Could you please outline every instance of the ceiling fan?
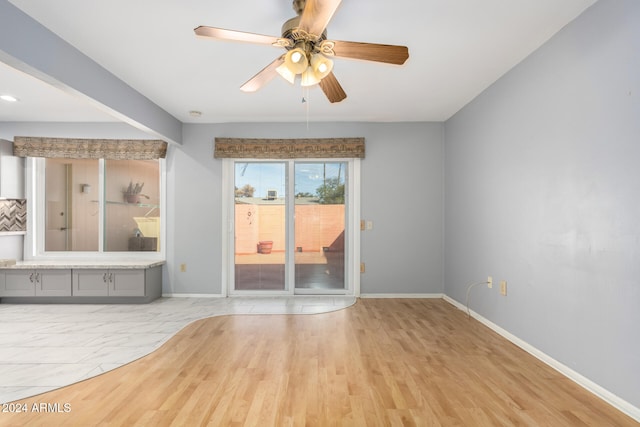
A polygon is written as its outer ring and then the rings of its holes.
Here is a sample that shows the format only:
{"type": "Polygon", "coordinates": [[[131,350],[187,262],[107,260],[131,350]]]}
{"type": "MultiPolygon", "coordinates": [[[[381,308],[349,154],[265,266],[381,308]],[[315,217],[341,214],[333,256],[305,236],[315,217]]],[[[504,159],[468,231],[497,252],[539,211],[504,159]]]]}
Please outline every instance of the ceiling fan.
{"type": "Polygon", "coordinates": [[[286,53],[280,56],[240,87],[243,92],[254,92],[258,90],[279,74],[292,84],[299,75],[302,86],[319,85],[331,103],[340,102],[346,98],[346,94],[333,73],[333,62],[330,57],[339,57],[401,65],[409,58],[408,47],[403,46],[332,40],[327,39],[326,27],[340,4],[342,0],[293,0],[293,7],[298,16],[286,21],[282,27],[282,37],[277,37],[205,26],[195,28],[196,35],[211,38],[270,45],[286,49],[286,53]]]}

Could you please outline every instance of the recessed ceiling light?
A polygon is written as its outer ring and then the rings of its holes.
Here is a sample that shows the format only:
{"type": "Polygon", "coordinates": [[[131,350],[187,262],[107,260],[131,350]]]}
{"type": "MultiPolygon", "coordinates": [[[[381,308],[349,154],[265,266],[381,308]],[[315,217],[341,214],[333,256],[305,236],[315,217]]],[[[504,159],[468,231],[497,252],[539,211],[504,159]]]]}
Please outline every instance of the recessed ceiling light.
{"type": "Polygon", "coordinates": [[[199,117],[202,115],[202,111],[192,110],[188,113],[193,117],[199,117]]]}
{"type": "Polygon", "coordinates": [[[9,95],[0,95],[0,99],[1,99],[8,102],[15,102],[19,100],[13,96],[9,95]]]}

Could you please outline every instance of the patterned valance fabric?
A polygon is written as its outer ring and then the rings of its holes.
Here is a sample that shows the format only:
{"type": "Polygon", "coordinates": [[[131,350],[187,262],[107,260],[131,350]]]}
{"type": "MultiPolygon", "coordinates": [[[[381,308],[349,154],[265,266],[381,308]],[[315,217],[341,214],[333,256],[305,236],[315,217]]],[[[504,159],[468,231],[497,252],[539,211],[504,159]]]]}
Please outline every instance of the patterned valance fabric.
{"type": "Polygon", "coordinates": [[[160,140],[135,140],[113,139],[80,139],[33,137],[26,137],[16,136],[14,140],[14,155],[20,157],[35,157],[81,159],[135,160],[152,160],[166,157],[167,143],[160,140]]]}
{"type": "Polygon", "coordinates": [[[233,138],[215,138],[214,158],[249,158],[256,159],[331,158],[365,158],[365,143],[364,138],[333,138],[311,139],[255,139],[233,138]]]}

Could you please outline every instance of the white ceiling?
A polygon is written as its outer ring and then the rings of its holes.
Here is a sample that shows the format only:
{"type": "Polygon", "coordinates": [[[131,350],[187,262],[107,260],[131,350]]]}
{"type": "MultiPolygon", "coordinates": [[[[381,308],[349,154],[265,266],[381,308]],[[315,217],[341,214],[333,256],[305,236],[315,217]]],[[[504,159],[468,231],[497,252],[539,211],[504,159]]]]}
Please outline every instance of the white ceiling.
{"type": "MultiPolygon", "coordinates": [[[[349,97],[339,104],[330,104],[318,87],[311,88],[307,94],[278,77],[257,93],[242,93],[238,87],[282,53],[278,48],[197,38],[192,31],[201,25],[279,36],[282,23],[295,15],[290,0],[251,0],[237,1],[191,0],[187,2],[172,0],[111,0],[107,1],[65,0],[48,1],[12,0],[9,1],[182,122],[205,123],[240,121],[380,121],[445,121],[597,0],[359,0],[344,0],[328,27],[328,39],[407,45],[411,56],[404,66],[339,59],[335,60],[334,72],[349,97]],[[202,111],[199,119],[189,115],[190,110],[202,111]],[[306,105],[301,102],[303,95],[310,99],[306,105]]],[[[0,63],[0,93],[11,93],[21,101],[10,104],[0,101],[0,121],[117,121],[113,117],[94,106],[0,63]]]]}

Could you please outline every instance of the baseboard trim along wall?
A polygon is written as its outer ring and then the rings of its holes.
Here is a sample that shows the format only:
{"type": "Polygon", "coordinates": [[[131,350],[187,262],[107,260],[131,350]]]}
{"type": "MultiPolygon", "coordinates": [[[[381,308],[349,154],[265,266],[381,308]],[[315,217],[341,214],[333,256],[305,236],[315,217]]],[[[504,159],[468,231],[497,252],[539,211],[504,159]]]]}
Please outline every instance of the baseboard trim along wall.
{"type": "MultiPolygon", "coordinates": [[[[584,388],[608,403],[634,419],[640,422],[640,408],[638,408],[607,390],[558,361],[490,321],[472,310],[469,310],[470,316],[477,320],[511,342],[584,388]]],[[[457,308],[463,311],[467,312],[467,307],[463,304],[453,299],[446,295],[443,295],[443,299],[457,308]]]]}
{"type": "Polygon", "coordinates": [[[162,296],[167,298],[171,297],[178,298],[223,298],[225,297],[221,294],[196,294],[176,293],[163,293],[162,296]]]}
{"type": "Polygon", "coordinates": [[[418,299],[422,298],[435,299],[440,299],[444,297],[444,294],[439,293],[433,294],[427,294],[417,293],[419,294],[411,293],[412,294],[406,293],[397,294],[381,293],[375,293],[367,294],[365,293],[360,295],[360,298],[387,298],[400,299],[404,298],[411,299],[418,299]]]}

